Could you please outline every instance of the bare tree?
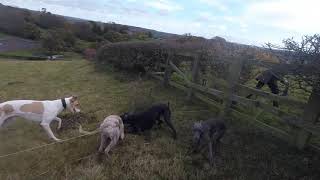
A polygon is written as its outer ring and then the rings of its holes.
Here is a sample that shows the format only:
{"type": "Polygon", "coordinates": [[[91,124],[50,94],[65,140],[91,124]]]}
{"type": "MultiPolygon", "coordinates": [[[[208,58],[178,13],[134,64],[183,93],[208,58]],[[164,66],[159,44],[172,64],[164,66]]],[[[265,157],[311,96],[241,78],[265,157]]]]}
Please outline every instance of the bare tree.
{"type": "Polygon", "coordinates": [[[295,77],[295,79],[298,83],[300,88],[306,91],[319,94],[320,90],[320,34],[316,34],[311,36],[303,36],[300,42],[291,38],[283,40],[283,46],[281,47],[273,45],[268,42],[267,47],[279,58],[281,62],[286,62],[278,67],[283,71],[285,71],[295,77]]]}

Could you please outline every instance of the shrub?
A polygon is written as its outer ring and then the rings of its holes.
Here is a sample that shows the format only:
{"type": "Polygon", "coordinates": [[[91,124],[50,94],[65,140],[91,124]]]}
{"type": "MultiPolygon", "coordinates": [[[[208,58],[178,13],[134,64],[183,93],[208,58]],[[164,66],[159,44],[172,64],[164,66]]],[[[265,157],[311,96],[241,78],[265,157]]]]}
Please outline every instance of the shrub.
{"type": "Polygon", "coordinates": [[[23,32],[23,37],[26,38],[34,40],[39,39],[40,39],[41,33],[40,29],[35,25],[31,23],[25,23],[24,29],[23,32]]]}
{"type": "Polygon", "coordinates": [[[82,40],[91,41],[91,42],[95,41],[100,37],[92,31],[92,29],[91,24],[87,22],[77,22],[72,25],[72,30],[76,36],[82,40]]]}
{"type": "MultiPolygon", "coordinates": [[[[208,68],[216,77],[225,78],[228,70],[228,66],[234,57],[250,59],[255,52],[256,51],[251,51],[252,47],[229,43],[220,39],[215,39],[209,40],[192,36],[183,36],[185,37],[175,39],[165,40],[141,41],[123,42],[107,44],[98,49],[97,56],[97,62],[116,66],[116,67],[128,70],[137,71],[145,71],[152,70],[156,71],[163,70],[159,65],[159,63],[166,63],[166,60],[170,53],[172,57],[171,60],[177,65],[186,60],[188,61],[192,61],[194,56],[200,56],[200,68],[203,74],[208,68]],[[243,51],[248,52],[247,54],[242,53],[243,51]]],[[[242,79],[245,81],[251,77],[252,66],[246,64],[242,79]]]]}
{"type": "Polygon", "coordinates": [[[111,42],[115,42],[128,41],[129,39],[128,35],[126,34],[122,34],[118,32],[111,30],[107,32],[103,35],[104,39],[105,39],[111,42]]]}
{"type": "Polygon", "coordinates": [[[96,55],[96,49],[90,48],[86,48],[88,49],[85,49],[83,53],[85,58],[88,60],[92,60],[95,59],[96,55]]]}
{"type": "Polygon", "coordinates": [[[49,30],[48,32],[44,34],[41,38],[41,42],[44,49],[45,49],[51,54],[55,52],[57,52],[63,50],[64,44],[64,42],[61,35],[60,35],[58,31],[53,30],[49,30]]]}

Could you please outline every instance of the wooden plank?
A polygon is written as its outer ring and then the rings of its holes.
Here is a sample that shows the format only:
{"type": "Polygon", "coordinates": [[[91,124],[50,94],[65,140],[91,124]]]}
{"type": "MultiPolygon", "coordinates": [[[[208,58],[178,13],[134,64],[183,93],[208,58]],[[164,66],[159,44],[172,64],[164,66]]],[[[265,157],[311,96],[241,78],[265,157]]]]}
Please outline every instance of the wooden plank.
{"type": "Polygon", "coordinates": [[[220,99],[222,99],[224,94],[224,93],[225,92],[221,91],[211,88],[205,86],[201,86],[201,85],[190,82],[187,86],[195,89],[196,90],[200,91],[201,92],[210,94],[220,99]]]}
{"type": "MultiPolygon", "coordinates": [[[[202,101],[211,105],[218,109],[221,109],[221,104],[218,103],[203,95],[199,93],[194,93],[194,96],[200,100],[202,100],[202,101]]],[[[188,92],[188,88],[182,85],[172,81],[170,81],[169,84],[171,86],[181,90],[187,93],[188,92]]],[[[158,80],[162,81],[164,79],[161,77],[156,75],[150,74],[148,74],[152,77],[158,80]]]]}
{"type": "Polygon", "coordinates": [[[219,110],[223,109],[222,108],[221,104],[220,104],[217,102],[203,95],[198,93],[194,93],[194,96],[200,100],[208,104],[213,106],[219,110]]]}
{"type": "MultiPolygon", "coordinates": [[[[317,121],[319,117],[320,111],[320,107],[319,109],[320,103],[320,92],[314,89],[310,96],[307,104],[304,111],[303,116],[303,122],[306,124],[314,125],[317,121]]],[[[308,132],[303,129],[297,132],[295,140],[296,145],[299,149],[303,149],[308,143],[309,140],[312,134],[313,133],[308,132]]]]}
{"type": "Polygon", "coordinates": [[[279,138],[287,142],[292,142],[292,138],[289,134],[282,130],[269,125],[265,123],[255,119],[250,116],[247,115],[235,110],[232,110],[232,113],[234,113],[238,116],[242,116],[246,117],[244,119],[248,120],[248,122],[252,123],[263,131],[264,131],[273,135],[274,136],[279,138]]]}
{"type": "MultiPolygon", "coordinates": [[[[200,57],[198,56],[197,55],[194,59],[192,69],[192,82],[196,84],[199,82],[199,75],[200,57]]],[[[187,94],[187,99],[189,102],[192,98],[193,94],[193,88],[189,88],[188,95],[187,94]]]]}
{"type": "Polygon", "coordinates": [[[177,72],[186,82],[188,84],[192,83],[191,82],[185,74],[176,66],[175,65],[175,64],[170,61],[169,62],[169,63],[173,70],[177,72]]]}
{"type": "Polygon", "coordinates": [[[279,101],[279,102],[291,105],[301,108],[303,108],[306,104],[304,102],[298,101],[294,99],[284,96],[280,96],[267,92],[257,89],[249,87],[240,84],[236,85],[241,89],[248,92],[248,94],[252,94],[264,97],[270,99],[270,100],[279,101]]]}
{"type": "Polygon", "coordinates": [[[232,95],[232,100],[251,107],[261,108],[268,112],[281,117],[287,116],[285,117],[289,116],[289,114],[283,111],[278,108],[276,108],[271,105],[269,105],[265,103],[261,102],[257,100],[250,99],[243,97],[235,95],[232,95]]]}
{"type": "Polygon", "coordinates": [[[158,75],[164,75],[166,73],[164,72],[150,72],[151,74],[158,75]]]}
{"type": "Polygon", "coordinates": [[[320,153],[320,147],[314,144],[308,144],[308,148],[309,147],[313,150],[319,153],[320,153]]]}
{"type": "Polygon", "coordinates": [[[167,64],[166,64],[164,76],[163,83],[164,86],[168,86],[169,84],[170,79],[172,72],[171,68],[169,64],[171,56],[170,54],[167,59],[167,64]]]}
{"type": "Polygon", "coordinates": [[[230,66],[229,69],[229,74],[227,79],[228,83],[228,87],[224,97],[225,101],[224,102],[224,110],[221,112],[220,117],[223,117],[229,114],[231,109],[232,97],[235,92],[236,86],[239,80],[243,65],[243,59],[236,59],[233,57],[232,59],[233,61],[230,66]]]}

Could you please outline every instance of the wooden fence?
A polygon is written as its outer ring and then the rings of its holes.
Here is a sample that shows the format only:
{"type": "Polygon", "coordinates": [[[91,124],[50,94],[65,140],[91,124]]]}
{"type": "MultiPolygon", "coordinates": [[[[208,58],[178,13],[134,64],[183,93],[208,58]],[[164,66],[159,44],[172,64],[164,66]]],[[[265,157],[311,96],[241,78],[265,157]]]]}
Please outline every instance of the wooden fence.
{"type": "MultiPolygon", "coordinates": [[[[174,64],[171,58],[169,55],[165,64],[160,64],[160,66],[165,68],[165,72],[149,72],[150,75],[155,78],[162,81],[165,86],[169,85],[187,92],[187,100],[191,100],[191,98],[196,98],[218,108],[220,111],[220,116],[225,116],[231,114],[244,117],[258,127],[267,132],[286,141],[287,142],[301,149],[305,148],[307,146],[320,152],[320,147],[314,144],[311,144],[309,140],[311,136],[320,136],[320,127],[315,125],[320,113],[320,95],[315,93],[310,95],[308,102],[304,103],[288,97],[280,96],[243,85],[239,83],[239,79],[242,69],[245,60],[234,57],[231,57],[231,63],[229,67],[229,74],[227,78],[228,86],[226,91],[223,91],[201,85],[199,84],[199,64],[200,60],[199,56],[193,56],[194,60],[192,64],[191,73],[191,79],[180,69],[174,64]],[[283,130],[277,127],[274,127],[261,121],[254,116],[238,111],[232,104],[232,101],[250,108],[260,108],[262,111],[270,113],[278,117],[281,122],[287,124],[290,128],[289,132],[283,130]],[[302,116],[295,116],[264,102],[254,99],[250,99],[236,94],[236,91],[240,91],[262,97],[266,98],[272,101],[277,101],[281,104],[285,104],[303,111],[302,116]],[[174,71],[183,81],[183,83],[179,83],[171,80],[171,76],[174,71]],[[215,100],[209,97],[211,96],[215,97],[215,100]],[[220,102],[216,101],[217,98],[220,102]]],[[[259,61],[255,61],[252,63],[256,63],[259,61]]]]}

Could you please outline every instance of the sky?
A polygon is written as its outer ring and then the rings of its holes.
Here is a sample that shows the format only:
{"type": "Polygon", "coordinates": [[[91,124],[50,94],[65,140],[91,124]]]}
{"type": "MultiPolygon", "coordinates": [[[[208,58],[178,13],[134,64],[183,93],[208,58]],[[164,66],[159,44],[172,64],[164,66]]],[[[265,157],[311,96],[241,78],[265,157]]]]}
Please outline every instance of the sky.
{"type": "Polygon", "coordinates": [[[167,32],[179,34],[191,33],[193,35],[202,36],[208,38],[219,36],[226,38],[229,41],[260,46],[268,42],[280,45],[283,39],[294,37],[299,40],[302,35],[312,35],[320,32],[320,23],[314,21],[320,20],[320,14],[319,10],[320,4],[320,0],[215,0],[0,0],[1,4],[21,7],[34,10],[41,10],[41,8],[45,8],[50,12],[57,14],[105,22],[112,22],[141,27],[167,32]]]}

